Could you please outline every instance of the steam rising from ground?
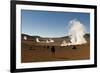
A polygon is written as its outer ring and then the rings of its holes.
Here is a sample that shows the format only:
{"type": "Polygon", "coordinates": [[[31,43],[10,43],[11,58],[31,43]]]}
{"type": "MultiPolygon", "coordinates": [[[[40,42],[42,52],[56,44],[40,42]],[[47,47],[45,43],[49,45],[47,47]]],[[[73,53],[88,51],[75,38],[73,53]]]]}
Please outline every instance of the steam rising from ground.
{"type": "Polygon", "coordinates": [[[65,43],[65,42],[61,44],[61,46],[74,45],[78,45],[81,44],[79,45],[83,44],[87,43],[87,42],[84,37],[85,33],[86,35],[86,30],[84,25],[79,21],[77,19],[73,19],[75,20],[72,20],[69,22],[68,35],[70,38],[70,42],[69,43],[65,43]]]}

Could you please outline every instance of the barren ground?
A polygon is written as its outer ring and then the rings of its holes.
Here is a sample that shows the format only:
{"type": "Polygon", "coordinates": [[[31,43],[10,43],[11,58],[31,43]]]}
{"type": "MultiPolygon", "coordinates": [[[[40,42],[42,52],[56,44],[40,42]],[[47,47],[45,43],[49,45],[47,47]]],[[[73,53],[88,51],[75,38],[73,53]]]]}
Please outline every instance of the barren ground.
{"type": "Polygon", "coordinates": [[[26,41],[22,40],[22,42],[21,46],[22,44],[21,49],[21,61],[22,63],[31,62],[38,62],[53,61],[60,61],[75,60],[83,60],[91,58],[90,57],[90,45],[88,42],[87,44],[72,46],[74,45],[70,46],[62,47],[57,45],[51,44],[43,44],[34,42],[30,40],[28,41],[29,40],[26,41]],[[55,52],[54,54],[51,50],[52,46],[54,46],[55,52]]]}

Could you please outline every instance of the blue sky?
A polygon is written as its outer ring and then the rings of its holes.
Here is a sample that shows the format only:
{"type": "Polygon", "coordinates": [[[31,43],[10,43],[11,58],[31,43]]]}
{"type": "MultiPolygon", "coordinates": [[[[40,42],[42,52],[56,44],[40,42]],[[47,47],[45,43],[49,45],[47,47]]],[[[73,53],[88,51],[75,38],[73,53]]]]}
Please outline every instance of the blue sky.
{"type": "Polygon", "coordinates": [[[59,37],[66,36],[67,34],[68,29],[67,31],[69,21],[74,20],[72,19],[76,19],[80,21],[86,28],[87,32],[90,32],[90,14],[88,13],[84,13],[68,12],[64,12],[48,11],[43,11],[27,10],[21,10],[21,22],[22,28],[21,26],[22,30],[22,33],[34,36],[39,35],[37,36],[46,37],[59,37]]]}

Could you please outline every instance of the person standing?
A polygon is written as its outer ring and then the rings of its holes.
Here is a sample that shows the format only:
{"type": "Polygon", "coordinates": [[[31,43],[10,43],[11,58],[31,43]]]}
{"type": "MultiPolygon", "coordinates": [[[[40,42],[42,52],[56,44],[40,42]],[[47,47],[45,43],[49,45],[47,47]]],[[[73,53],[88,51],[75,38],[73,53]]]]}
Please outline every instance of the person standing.
{"type": "Polygon", "coordinates": [[[55,47],[53,45],[51,48],[52,55],[55,56],[55,47]]]}

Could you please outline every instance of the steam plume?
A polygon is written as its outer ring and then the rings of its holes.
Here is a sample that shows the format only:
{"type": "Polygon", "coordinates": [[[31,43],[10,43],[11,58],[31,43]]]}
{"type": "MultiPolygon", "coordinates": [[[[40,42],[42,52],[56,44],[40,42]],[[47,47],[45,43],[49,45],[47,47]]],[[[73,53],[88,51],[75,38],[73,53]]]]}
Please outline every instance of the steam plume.
{"type": "Polygon", "coordinates": [[[61,45],[61,46],[74,45],[79,45],[87,43],[87,42],[84,37],[85,33],[86,35],[86,30],[84,24],[83,24],[79,21],[76,19],[72,20],[71,20],[68,25],[69,25],[68,30],[68,35],[70,38],[70,42],[66,43],[64,40],[61,45]]]}
{"type": "Polygon", "coordinates": [[[84,25],[79,21],[77,19],[73,19],[75,20],[71,20],[69,23],[70,28],[69,26],[69,31],[68,35],[70,35],[70,39],[72,40],[70,40],[72,45],[83,44],[87,42],[84,37],[85,33],[86,35],[86,30],[84,25]]]}

